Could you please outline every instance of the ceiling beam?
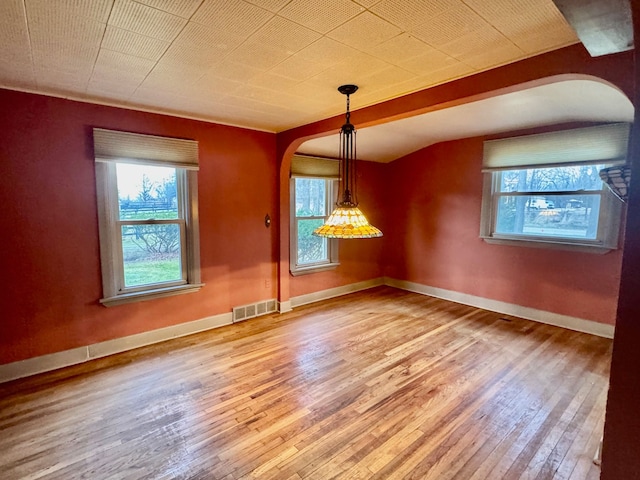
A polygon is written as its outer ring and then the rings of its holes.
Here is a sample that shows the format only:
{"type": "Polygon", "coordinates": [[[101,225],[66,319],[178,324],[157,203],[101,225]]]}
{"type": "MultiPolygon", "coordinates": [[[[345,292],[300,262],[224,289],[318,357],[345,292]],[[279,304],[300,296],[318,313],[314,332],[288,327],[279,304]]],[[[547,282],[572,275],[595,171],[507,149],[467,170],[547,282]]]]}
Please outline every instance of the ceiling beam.
{"type": "Polygon", "coordinates": [[[628,0],[552,0],[556,6],[574,29],[584,46],[593,57],[616,53],[634,49],[633,25],[630,4],[628,0]]]}

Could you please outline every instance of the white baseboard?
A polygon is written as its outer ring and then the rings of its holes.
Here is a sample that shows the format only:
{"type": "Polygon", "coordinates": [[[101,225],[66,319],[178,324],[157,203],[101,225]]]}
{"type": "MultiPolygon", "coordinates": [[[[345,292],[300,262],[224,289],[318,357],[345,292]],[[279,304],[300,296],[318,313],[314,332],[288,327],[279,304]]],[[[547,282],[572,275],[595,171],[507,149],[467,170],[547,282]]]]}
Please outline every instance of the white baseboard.
{"type": "Polygon", "coordinates": [[[6,364],[0,366],[0,383],[9,381],[77,364],[133,349],[188,335],[231,324],[232,320],[232,313],[225,313],[189,322],[132,335],[98,343],[6,364]]]}
{"type": "MultiPolygon", "coordinates": [[[[278,302],[278,312],[283,313],[293,310],[292,308],[383,285],[430,296],[488,310],[607,338],[613,338],[615,326],[508,303],[407,281],[384,277],[373,279],[293,297],[289,301],[278,302]]],[[[9,381],[81,363],[106,356],[219,327],[232,324],[232,313],[226,313],[194,321],[128,336],[7,364],[0,366],[0,383],[9,381]]]]}
{"type": "Polygon", "coordinates": [[[278,312],[283,313],[290,312],[292,309],[292,305],[291,300],[287,300],[287,301],[278,302],[278,312]]]}
{"type": "Polygon", "coordinates": [[[342,286],[311,293],[290,298],[290,303],[293,308],[323,300],[324,300],[367,289],[382,285],[384,285],[384,278],[380,277],[380,278],[373,279],[342,286]]]}
{"type": "Polygon", "coordinates": [[[476,296],[402,280],[385,277],[384,284],[393,287],[409,291],[439,298],[487,310],[518,317],[606,338],[614,338],[614,326],[579,318],[546,311],[476,296]]]}

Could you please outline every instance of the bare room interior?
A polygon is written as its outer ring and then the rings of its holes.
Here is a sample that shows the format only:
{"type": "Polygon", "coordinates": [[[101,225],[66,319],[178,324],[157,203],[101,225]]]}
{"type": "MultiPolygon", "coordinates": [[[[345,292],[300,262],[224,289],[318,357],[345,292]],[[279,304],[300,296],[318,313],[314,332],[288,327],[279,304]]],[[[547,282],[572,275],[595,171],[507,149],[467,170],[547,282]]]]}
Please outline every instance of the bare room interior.
{"type": "Polygon", "coordinates": [[[4,241],[0,256],[0,477],[8,479],[501,479],[640,480],[640,302],[640,188],[638,41],[640,5],[627,0],[52,0],[0,0],[0,174],[4,241]]]}

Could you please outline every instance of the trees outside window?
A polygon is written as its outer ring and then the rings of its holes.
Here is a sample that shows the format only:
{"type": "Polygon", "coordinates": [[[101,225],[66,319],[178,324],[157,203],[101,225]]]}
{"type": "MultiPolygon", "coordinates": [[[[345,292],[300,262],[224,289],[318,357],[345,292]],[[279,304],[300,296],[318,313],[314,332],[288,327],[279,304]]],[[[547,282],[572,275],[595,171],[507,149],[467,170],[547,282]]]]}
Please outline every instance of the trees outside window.
{"type": "Polygon", "coordinates": [[[333,201],[333,188],[334,180],[321,178],[293,178],[291,184],[291,215],[292,219],[291,230],[291,270],[292,274],[309,273],[328,268],[334,268],[337,264],[337,241],[319,237],[313,236],[312,232],[324,223],[331,212],[333,201]]]}
{"type": "Polygon", "coordinates": [[[566,248],[579,248],[585,250],[608,250],[617,248],[621,203],[608,190],[597,174],[607,164],[592,164],[545,167],[517,168],[486,173],[480,236],[493,243],[527,242],[531,245],[557,245],[566,248]]]}
{"type": "Polygon", "coordinates": [[[605,167],[623,164],[626,160],[630,125],[623,123],[613,123],[587,127],[484,141],[483,167],[484,179],[480,236],[487,242],[515,245],[542,246],[602,253],[617,248],[622,205],[601,180],[599,173],[605,167]]]}
{"type": "Polygon", "coordinates": [[[184,280],[181,254],[184,241],[184,223],[176,196],[177,190],[177,169],[170,167],[117,163],[116,169],[119,211],[119,218],[124,274],[124,288],[160,283],[184,280]]]}
{"type": "Polygon", "coordinates": [[[506,170],[495,173],[497,187],[494,194],[497,204],[496,233],[503,234],[562,237],[593,240],[597,237],[602,195],[608,194],[598,174],[603,165],[581,165],[575,166],[506,170]]]}
{"type": "Polygon", "coordinates": [[[94,129],[94,143],[96,158],[96,178],[100,235],[100,248],[104,297],[99,301],[107,306],[200,290],[199,231],[197,217],[197,172],[198,168],[197,141],[176,139],[98,129],[94,129]]]}

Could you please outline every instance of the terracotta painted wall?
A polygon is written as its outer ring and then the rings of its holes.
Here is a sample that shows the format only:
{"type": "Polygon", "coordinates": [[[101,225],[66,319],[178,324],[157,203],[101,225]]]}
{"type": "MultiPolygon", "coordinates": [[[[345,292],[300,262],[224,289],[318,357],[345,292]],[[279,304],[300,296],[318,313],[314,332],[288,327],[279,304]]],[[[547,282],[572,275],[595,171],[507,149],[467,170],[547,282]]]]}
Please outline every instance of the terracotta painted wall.
{"type": "MultiPolygon", "coordinates": [[[[613,323],[620,261],[618,252],[597,259],[593,255],[581,254],[544,256],[542,252],[512,247],[497,248],[479,241],[480,176],[470,176],[473,170],[465,171],[454,180],[450,190],[426,189],[432,179],[423,169],[423,162],[412,157],[403,163],[417,162],[418,170],[393,166],[387,171],[383,168],[384,184],[379,191],[382,198],[380,218],[392,224],[384,225],[383,258],[384,274],[425,284],[607,323],[613,323]],[[563,292],[571,291],[573,304],[569,306],[558,293],[558,288],[563,292]],[[431,257],[438,254],[453,257],[453,261],[437,260],[429,266],[431,257]],[[568,273],[557,268],[557,260],[573,269],[568,273]],[[406,191],[402,182],[407,177],[414,188],[406,191]],[[526,268],[528,273],[523,279],[514,272],[526,268]],[[489,261],[476,259],[476,255],[488,255],[489,261]],[[588,266],[584,262],[593,263],[604,268],[588,266]],[[475,195],[467,187],[477,188],[475,195]],[[390,202],[397,206],[388,208],[390,202]],[[446,214],[446,223],[441,217],[446,214]]],[[[527,82],[543,82],[549,77],[562,74],[568,78],[584,75],[592,75],[613,83],[632,99],[634,90],[632,52],[592,58],[580,44],[566,48],[541,55],[374,105],[352,111],[352,118],[358,128],[443,108],[463,102],[465,98],[483,98],[491,96],[497,89],[510,89],[527,82]]],[[[280,162],[280,214],[282,219],[280,241],[279,297],[283,302],[293,296],[347,283],[340,271],[306,278],[291,278],[289,272],[288,186],[289,159],[304,140],[337,131],[343,122],[343,115],[336,116],[277,134],[277,156],[280,162]]],[[[439,168],[460,159],[447,159],[439,168]]]]}
{"type": "MultiPolygon", "coordinates": [[[[640,416],[637,411],[640,404],[640,323],[640,302],[637,295],[640,290],[640,118],[640,109],[636,107],[634,127],[632,131],[632,178],[629,198],[618,311],[617,315],[610,376],[610,384],[605,421],[601,480],[640,480],[640,416]]],[[[640,2],[632,2],[635,39],[635,106],[640,105],[640,82],[638,78],[640,71],[640,2]]]]}
{"type": "Polygon", "coordinates": [[[473,138],[437,144],[389,164],[388,178],[392,187],[393,209],[389,216],[395,223],[388,228],[385,274],[390,277],[486,298],[604,323],[614,323],[620,274],[621,254],[619,250],[603,255],[556,250],[488,244],[479,238],[482,191],[482,164],[483,138],[473,138]]]}
{"type": "MultiPolygon", "coordinates": [[[[332,272],[293,278],[288,273],[288,199],[286,158],[295,151],[295,142],[337,129],[344,119],[339,116],[275,135],[177,118],[0,90],[0,200],[3,206],[0,226],[5,234],[0,252],[0,364],[229,312],[233,306],[274,297],[287,301],[290,297],[386,275],[487,297],[499,291],[500,300],[611,322],[610,290],[602,294],[591,274],[596,271],[576,261],[572,284],[551,260],[546,267],[540,251],[502,247],[500,255],[477,239],[478,225],[467,205],[479,210],[479,201],[467,187],[478,187],[480,181],[467,170],[436,201],[429,197],[427,169],[408,175],[417,189],[406,191],[397,183],[402,176],[402,163],[417,161],[411,157],[391,166],[374,164],[362,170],[361,205],[374,224],[385,232],[385,238],[354,243],[341,242],[341,267],[332,272]],[[95,126],[151,134],[193,138],[200,142],[201,168],[199,182],[202,276],[206,286],[199,293],[109,308],[97,304],[101,294],[91,128],[95,126]],[[532,290],[544,294],[557,287],[570,289],[576,300],[601,296],[594,308],[567,309],[566,302],[546,300],[544,306],[532,301],[532,290]],[[532,270],[525,290],[512,275],[505,280],[498,268],[511,269],[514,262],[532,270]],[[454,254],[455,261],[425,263],[437,253],[454,254]],[[482,254],[493,261],[479,260],[467,250],[465,239],[482,254]],[[407,203],[411,217],[403,220],[397,197],[407,203]],[[263,219],[267,212],[275,219],[271,229],[264,228],[263,219]],[[443,222],[444,208],[451,208],[455,218],[443,222]],[[495,288],[483,287],[478,278],[488,279],[495,288]],[[398,236],[404,227],[412,233],[406,238],[398,236]],[[423,216],[423,208],[434,215],[423,216]]],[[[591,60],[581,47],[574,46],[353,112],[358,125],[370,125],[390,119],[437,108],[462,96],[482,94],[513,84],[556,74],[575,73],[592,74],[610,80],[629,94],[633,85],[629,54],[591,60]]],[[[616,266],[598,270],[607,282],[616,266]]],[[[467,140],[455,148],[475,150],[467,140]]],[[[449,152],[440,152],[450,163],[449,152]]],[[[472,162],[470,156],[455,160],[472,162]]]]}
{"type": "MultiPolygon", "coordinates": [[[[290,293],[292,297],[350,284],[382,277],[383,273],[382,259],[383,247],[387,244],[384,236],[380,238],[353,240],[339,240],[339,257],[340,265],[334,270],[290,277],[290,293]]],[[[388,233],[387,224],[387,217],[384,212],[388,198],[386,194],[388,186],[385,181],[386,169],[387,165],[369,162],[358,162],[358,198],[360,207],[371,223],[382,230],[384,235],[388,233]]]]}
{"type": "Polygon", "coordinates": [[[276,179],[278,174],[275,135],[196,121],[9,91],[0,90],[0,191],[2,246],[0,250],[0,364],[72,348],[228,312],[234,306],[276,297],[278,222],[268,229],[264,225],[264,216],[268,213],[277,220],[278,200],[276,179]],[[102,294],[99,254],[92,134],[93,126],[134,132],[194,139],[200,144],[199,200],[202,279],[206,286],[196,293],[107,308],[97,303],[102,294]]]}

